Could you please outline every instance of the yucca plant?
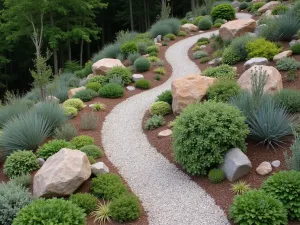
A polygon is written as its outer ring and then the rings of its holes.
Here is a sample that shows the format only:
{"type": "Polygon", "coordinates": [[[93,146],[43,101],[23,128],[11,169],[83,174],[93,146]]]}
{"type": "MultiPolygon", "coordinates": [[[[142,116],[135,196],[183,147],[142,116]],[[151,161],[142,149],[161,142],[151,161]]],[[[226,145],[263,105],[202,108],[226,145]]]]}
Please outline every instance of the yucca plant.
{"type": "Polygon", "coordinates": [[[240,181],[238,182],[237,182],[231,185],[231,189],[234,194],[237,195],[241,195],[250,190],[250,185],[248,184],[244,181],[240,181]]]}
{"type": "Polygon", "coordinates": [[[95,211],[91,213],[91,216],[94,216],[94,220],[95,224],[97,222],[101,225],[106,223],[107,222],[111,222],[110,213],[110,208],[109,210],[110,203],[106,203],[102,204],[103,203],[98,203],[97,207],[95,211]]]}

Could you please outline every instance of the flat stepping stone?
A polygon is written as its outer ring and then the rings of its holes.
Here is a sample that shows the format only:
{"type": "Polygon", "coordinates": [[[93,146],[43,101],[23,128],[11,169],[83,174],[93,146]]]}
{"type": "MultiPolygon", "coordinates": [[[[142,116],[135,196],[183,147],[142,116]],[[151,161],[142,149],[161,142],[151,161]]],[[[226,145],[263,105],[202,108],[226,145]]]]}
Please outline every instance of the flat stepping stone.
{"type": "Polygon", "coordinates": [[[159,132],[158,136],[161,137],[166,137],[171,136],[173,132],[172,131],[171,129],[169,129],[159,132]]]}
{"type": "Polygon", "coordinates": [[[138,80],[144,79],[144,76],[141,74],[134,74],[133,73],[132,78],[134,81],[135,82],[138,80]]]}
{"type": "Polygon", "coordinates": [[[133,91],[137,89],[133,86],[128,86],[127,85],[126,90],[131,91],[133,91]]]}

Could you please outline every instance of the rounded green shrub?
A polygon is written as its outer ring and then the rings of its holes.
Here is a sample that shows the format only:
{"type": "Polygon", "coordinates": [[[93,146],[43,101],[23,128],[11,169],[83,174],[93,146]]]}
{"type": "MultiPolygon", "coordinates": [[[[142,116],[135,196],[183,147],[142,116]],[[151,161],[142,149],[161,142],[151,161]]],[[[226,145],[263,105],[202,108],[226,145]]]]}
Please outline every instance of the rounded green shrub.
{"type": "Polygon", "coordinates": [[[225,79],[227,80],[219,80],[208,88],[207,93],[207,98],[213,100],[224,102],[228,102],[229,99],[241,93],[241,89],[240,87],[235,80],[229,80],[225,79]]]}
{"type": "Polygon", "coordinates": [[[27,187],[32,184],[32,179],[31,174],[27,173],[29,174],[23,174],[19,176],[17,176],[9,180],[11,181],[8,182],[12,183],[11,182],[15,184],[15,185],[19,185],[25,187],[27,187]]]}
{"type": "Polygon", "coordinates": [[[148,49],[146,50],[149,55],[151,52],[155,52],[158,53],[159,51],[159,47],[155,45],[152,45],[146,48],[148,49]]]}
{"type": "Polygon", "coordinates": [[[222,25],[222,23],[214,23],[213,27],[218,28],[220,28],[222,25]]]}
{"type": "Polygon", "coordinates": [[[222,19],[227,20],[229,21],[234,19],[235,17],[235,10],[231,4],[220,4],[213,8],[211,12],[211,16],[214,22],[217,19],[222,19]]]}
{"type": "Polygon", "coordinates": [[[92,165],[96,163],[96,161],[92,156],[88,156],[88,159],[90,163],[90,165],[92,165]]]}
{"type": "Polygon", "coordinates": [[[82,209],[83,209],[86,214],[89,214],[95,210],[97,206],[97,198],[91,194],[87,193],[77,193],[72,195],[71,195],[69,199],[70,201],[82,209]]]}
{"type": "Polygon", "coordinates": [[[186,36],[186,32],[182,31],[179,31],[177,35],[177,36],[184,37],[186,36]]]}
{"type": "Polygon", "coordinates": [[[249,133],[248,127],[245,121],[246,119],[238,109],[225,103],[208,101],[201,104],[191,104],[177,117],[175,125],[173,129],[173,149],[175,160],[182,165],[187,172],[193,175],[206,175],[210,168],[223,162],[225,153],[233,147],[238,147],[243,150],[246,148],[245,139],[249,133]]]}
{"type": "Polygon", "coordinates": [[[169,38],[171,40],[175,40],[176,39],[176,35],[172,34],[166,34],[166,36],[165,34],[163,38],[166,39],[164,38],[169,38]]]}
{"type": "Polygon", "coordinates": [[[264,4],[264,2],[256,2],[252,5],[251,10],[252,13],[257,12],[259,8],[261,8],[264,4]]]}
{"type": "Polygon", "coordinates": [[[132,66],[133,63],[134,65],[135,60],[139,58],[140,56],[141,58],[141,54],[139,53],[133,53],[129,54],[127,58],[128,58],[128,59],[132,66]]]}
{"type": "Polygon", "coordinates": [[[89,82],[86,86],[87,89],[90,89],[96,92],[98,92],[101,87],[101,84],[97,82],[89,82]]]}
{"type": "Polygon", "coordinates": [[[163,36],[169,33],[177,34],[180,29],[181,25],[180,20],[173,18],[169,18],[171,19],[159,20],[157,23],[153,24],[150,30],[150,33],[153,38],[158,37],[156,36],[161,35],[163,36]]]}
{"type": "Polygon", "coordinates": [[[124,94],[124,88],[118,84],[110,83],[111,84],[107,84],[101,88],[100,87],[99,93],[100,97],[109,98],[119,98],[123,96],[124,94]]]}
{"type": "Polygon", "coordinates": [[[276,64],[276,68],[281,71],[297,70],[300,66],[300,63],[298,61],[291,57],[284,57],[279,60],[278,60],[276,64]]]}
{"type": "Polygon", "coordinates": [[[30,193],[27,188],[24,187],[13,182],[10,182],[6,183],[2,182],[0,185],[0,224],[7,225],[11,225],[18,212],[32,202],[32,197],[30,193]]]}
{"type": "Polygon", "coordinates": [[[120,178],[117,174],[107,173],[109,174],[101,174],[96,177],[92,179],[91,186],[92,193],[97,197],[102,198],[106,200],[111,200],[117,198],[126,193],[127,193],[127,190],[125,186],[122,182],[120,178]]]}
{"type": "Polygon", "coordinates": [[[208,179],[213,183],[220,183],[225,179],[225,175],[223,171],[220,169],[211,169],[208,174],[208,179]]]}
{"type": "Polygon", "coordinates": [[[155,115],[153,116],[146,121],[145,125],[145,129],[148,130],[153,130],[164,125],[165,123],[164,119],[162,115],[155,115]]]}
{"type": "Polygon", "coordinates": [[[297,43],[293,45],[289,48],[291,49],[293,54],[300,54],[300,43],[297,43]]]}
{"type": "Polygon", "coordinates": [[[72,98],[79,99],[80,99],[84,102],[90,101],[98,95],[97,92],[93,91],[95,90],[88,89],[84,89],[86,90],[82,90],[76,93],[72,98]]]}
{"type": "Polygon", "coordinates": [[[208,57],[204,57],[200,59],[199,62],[201,64],[202,64],[206,63],[210,61],[210,58],[208,57]]]}
{"type": "Polygon", "coordinates": [[[262,188],[268,194],[282,202],[284,207],[288,210],[288,217],[292,220],[300,220],[300,197],[299,199],[300,193],[300,172],[292,170],[290,171],[281,171],[275,174],[270,177],[263,183],[262,188]]]}
{"type": "Polygon", "coordinates": [[[66,100],[63,104],[64,107],[73,107],[80,111],[81,110],[83,109],[84,105],[83,101],[81,99],[77,99],[74,98],[66,100]]]}
{"type": "MultiPolygon", "coordinates": [[[[195,18],[194,18],[192,22],[192,24],[196,25],[196,27],[199,23],[201,19],[202,21],[203,17],[204,16],[199,16],[195,18]]],[[[190,23],[190,22],[189,21],[189,23],[190,23]]]]}
{"type": "Polygon", "coordinates": [[[228,65],[224,64],[216,67],[211,67],[204,70],[203,73],[204,76],[212,77],[226,79],[235,79],[236,77],[236,72],[233,67],[232,67],[228,65]]]}
{"type": "Polygon", "coordinates": [[[200,50],[193,53],[193,58],[195,59],[199,59],[205,57],[209,56],[208,55],[208,53],[202,50],[200,50]]]}
{"type": "Polygon", "coordinates": [[[162,92],[159,96],[158,94],[156,101],[161,101],[166,102],[171,105],[172,105],[173,98],[172,96],[172,92],[169,90],[162,92]]]}
{"type": "Polygon", "coordinates": [[[129,42],[125,42],[122,46],[121,44],[121,52],[127,56],[132,53],[134,53],[138,52],[138,47],[135,41],[127,41],[129,42]]]}
{"type": "Polygon", "coordinates": [[[289,7],[288,6],[284,4],[282,4],[275,6],[272,10],[272,15],[280,15],[286,13],[289,9],[289,7]]]}
{"type": "Polygon", "coordinates": [[[63,148],[67,148],[70,145],[69,142],[68,142],[64,140],[53,140],[46,143],[38,149],[37,154],[39,158],[47,159],[48,158],[58,152],[63,148]]]}
{"type": "Polygon", "coordinates": [[[246,50],[248,54],[248,58],[250,59],[256,57],[264,57],[268,59],[273,59],[273,57],[281,51],[281,47],[280,49],[276,44],[266,40],[267,39],[262,38],[258,38],[254,40],[249,42],[248,43],[246,46],[246,50]]]}
{"type": "Polygon", "coordinates": [[[137,88],[144,89],[149,89],[151,86],[150,81],[143,79],[139,79],[141,80],[137,80],[135,85],[137,88]]]}
{"type": "Polygon", "coordinates": [[[94,158],[95,159],[96,159],[103,156],[104,154],[100,148],[98,146],[94,145],[85,145],[84,147],[80,148],[80,151],[84,152],[88,156],[90,156],[94,158]]]}
{"type": "Polygon", "coordinates": [[[134,63],[134,66],[138,73],[139,72],[144,72],[149,70],[151,65],[151,64],[150,60],[144,57],[142,57],[138,58],[134,63]]]}
{"type": "Polygon", "coordinates": [[[239,224],[252,225],[263,225],[267,224],[278,225],[287,225],[288,222],[287,217],[287,212],[281,202],[262,191],[251,190],[241,195],[237,195],[234,199],[233,204],[230,209],[230,217],[233,219],[235,223],[239,224]]]}
{"type": "Polygon", "coordinates": [[[87,145],[91,145],[94,144],[94,139],[92,137],[85,135],[79,135],[81,136],[74,137],[70,142],[71,146],[75,148],[75,149],[79,149],[87,145]]]}
{"type": "Polygon", "coordinates": [[[234,53],[233,49],[230,47],[226,47],[222,55],[222,61],[224,64],[233,65],[237,64],[240,60],[241,61],[240,57],[234,53]]]}
{"type": "Polygon", "coordinates": [[[111,216],[113,220],[121,223],[134,221],[138,219],[141,215],[141,211],[137,197],[131,194],[125,194],[127,195],[122,195],[121,197],[114,200],[113,200],[109,206],[111,216]]]}
{"type": "Polygon", "coordinates": [[[222,19],[216,19],[214,22],[215,25],[217,23],[224,24],[224,20],[222,19]]]}
{"type": "Polygon", "coordinates": [[[107,83],[108,80],[106,76],[100,75],[96,75],[98,76],[95,76],[90,79],[89,79],[88,83],[92,83],[94,82],[98,83],[102,86],[107,83]]]}
{"type": "Polygon", "coordinates": [[[300,112],[300,93],[298,90],[290,89],[283,89],[278,93],[274,96],[275,103],[276,102],[282,105],[288,109],[290,111],[288,112],[295,113],[300,112]]]}
{"type": "Polygon", "coordinates": [[[132,81],[132,75],[131,71],[127,68],[122,67],[118,66],[117,66],[115,67],[114,67],[108,71],[106,77],[108,80],[112,78],[121,78],[124,85],[130,84],[132,81]]]}
{"type": "Polygon", "coordinates": [[[17,151],[13,152],[10,156],[8,156],[5,162],[3,171],[5,175],[6,175],[11,178],[25,174],[30,173],[38,169],[39,165],[36,160],[37,159],[35,155],[32,151],[28,151],[24,150],[25,151],[17,151]]]}
{"type": "Polygon", "coordinates": [[[77,116],[78,112],[78,110],[74,107],[63,107],[64,113],[68,116],[73,117],[77,116]]]}
{"type": "Polygon", "coordinates": [[[240,11],[241,10],[244,10],[248,8],[249,4],[250,3],[245,2],[241,2],[239,6],[240,11]]]}
{"type": "Polygon", "coordinates": [[[211,20],[207,18],[203,18],[203,20],[202,18],[198,24],[199,29],[202,30],[207,30],[211,29],[213,25],[211,20]]]}
{"type": "Polygon", "coordinates": [[[168,114],[171,113],[172,110],[170,104],[163,101],[159,101],[155,102],[151,105],[150,110],[151,115],[161,115],[163,116],[168,114]]]}
{"type": "Polygon", "coordinates": [[[61,199],[54,198],[52,199],[40,199],[35,201],[21,210],[17,215],[13,222],[13,225],[30,225],[55,224],[74,225],[74,224],[81,225],[86,225],[86,220],[84,211],[76,205],[71,202],[72,201],[68,201],[61,199]]]}

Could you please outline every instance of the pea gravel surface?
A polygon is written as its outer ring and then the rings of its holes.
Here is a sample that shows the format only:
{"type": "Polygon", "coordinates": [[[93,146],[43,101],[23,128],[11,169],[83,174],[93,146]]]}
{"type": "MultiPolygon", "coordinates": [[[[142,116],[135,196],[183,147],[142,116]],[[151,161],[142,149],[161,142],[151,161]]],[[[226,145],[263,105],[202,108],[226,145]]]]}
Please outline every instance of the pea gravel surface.
{"type": "MultiPolygon", "coordinates": [[[[173,71],[170,79],[160,86],[132,97],[117,105],[106,118],[102,128],[102,139],[104,150],[111,161],[117,168],[130,187],[141,200],[144,207],[148,215],[149,225],[226,225],[230,224],[225,214],[210,196],[187,175],[178,169],[175,165],[171,163],[154,148],[151,146],[143,132],[142,125],[143,116],[160,93],[171,88],[171,83],[174,79],[191,74],[201,74],[199,68],[188,58],[188,50],[201,37],[205,37],[209,38],[212,34],[218,34],[218,31],[213,31],[196,35],[178,42],[170,47],[166,53],[166,58],[172,67],[173,71]]],[[[249,14],[237,14],[237,18],[250,18],[249,14]]]]}

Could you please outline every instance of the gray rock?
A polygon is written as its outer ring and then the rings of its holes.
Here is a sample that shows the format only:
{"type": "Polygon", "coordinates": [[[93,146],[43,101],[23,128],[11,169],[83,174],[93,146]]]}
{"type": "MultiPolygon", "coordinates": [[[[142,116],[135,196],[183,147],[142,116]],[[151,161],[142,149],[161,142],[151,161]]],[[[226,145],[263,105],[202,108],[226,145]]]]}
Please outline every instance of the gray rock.
{"type": "Polygon", "coordinates": [[[59,103],[60,101],[57,97],[53,96],[49,95],[51,96],[47,96],[45,99],[46,101],[55,103],[59,103]]]}
{"type": "Polygon", "coordinates": [[[133,74],[132,78],[134,81],[135,82],[138,80],[144,79],[144,76],[141,74],[133,74]]]}
{"type": "Polygon", "coordinates": [[[255,65],[268,65],[268,59],[263,57],[254,57],[256,58],[252,58],[247,61],[246,62],[244,65],[244,69],[246,70],[250,68],[255,65]]]}
{"type": "Polygon", "coordinates": [[[281,164],[282,163],[278,160],[274,160],[276,161],[272,161],[271,165],[276,168],[278,168],[281,164]]]}
{"type": "Polygon", "coordinates": [[[292,40],[289,44],[289,46],[292,46],[296,44],[300,43],[300,40],[292,40]]]}
{"type": "Polygon", "coordinates": [[[248,157],[238,148],[233,148],[228,151],[225,156],[224,163],[220,165],[220,170],[221,168],[224,172],[228,180],[232,182],[233,181],[237,180],[249,173],[252,167],[252,165],[248,157]]]}
{"type": "Polygon", "coordinates": [[[158,35],[156,38],[157,41],[160,42],[162,41],[162,35],[158,35]]]}
{"type": "Polygon", "coordinates": [[[202,45],[201,44],[200,49],[204,49],[208,46],[205,45],[202,45]]]}
{"type": "Polygon", "coordinates": [[[240,4],[240,2],[236,1],[234,1],[231,3],[234,8],[238,8],[240,4]]]}
{"type": "Polygon", "coordinates": [[[133,91],[137,89],[133,86],[128,86],[125,88],[129,91],[133,91]]]}
{"type": "Polygon", "coordinates": [[[221,63],[222,62],[222,58],[221,57],[214,59],[207,63],[210,65],[217,65],[221,63]]]}
{"type": "Polygon", "coordinates": [[[259,32],[260,32],[262,28],[268,26],[266,24],[262,24],[258,26],[257,26],[254,32],[255,34],[259,34],[259,32]]]}
{"type": "Polygon", "coordinates": [[[39,165],[42,166],[45,162],[46,161],[42,158],[37,158],[37,160],[36,160],[39,165]]]}
{"type": "Polygon", "coordinates": [[[98,162],[92,165],[91,166],[91,170],[93,174],[93,175],[97,176],[95,175],[109,173],[109,168],[102,162],[98,162]]]}

